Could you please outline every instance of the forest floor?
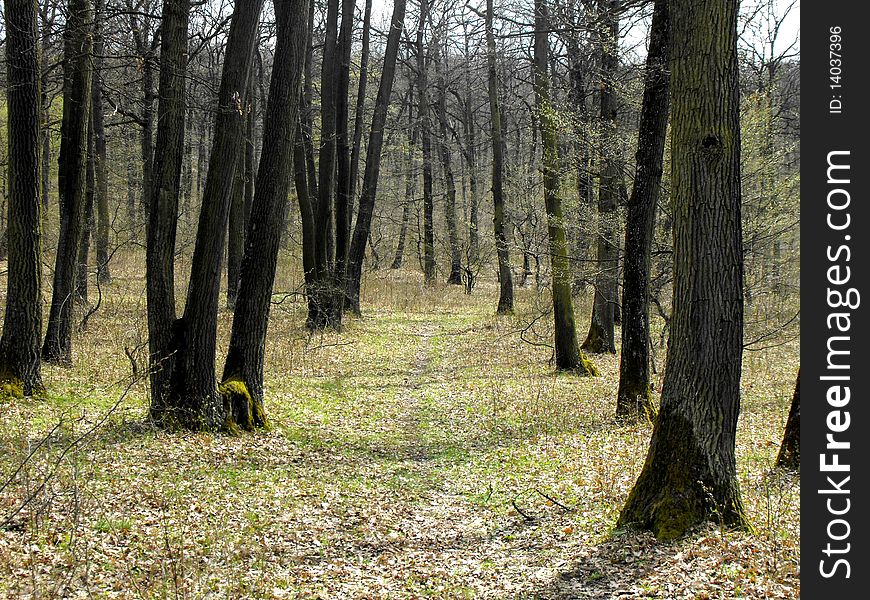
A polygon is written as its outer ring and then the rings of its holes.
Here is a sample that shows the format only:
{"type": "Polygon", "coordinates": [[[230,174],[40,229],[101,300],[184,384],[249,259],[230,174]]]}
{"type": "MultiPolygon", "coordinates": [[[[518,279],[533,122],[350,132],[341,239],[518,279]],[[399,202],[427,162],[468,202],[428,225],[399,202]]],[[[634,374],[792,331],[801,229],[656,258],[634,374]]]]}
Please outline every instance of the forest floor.
{"type": "MultiPolygon", "coordinates": [[[[516,316],[494,317],[496,285],[484,283],[471,298],[455,287],[423,288],[416,273],[379,271],[367,275],[362,319],[349,319],[343,332],[311,336],[304,330],[304,307],[293,294],[276,296],[269,333],[265,391],[272,431],[238,436],[161,432],[145,423],[147,390],[141,377],[144,361],[144,296],[141,276],[131,267],[102,291],[101,306],[75,341],[75,365],[72,369],[44,368],[48,393],[41,399],[0,399],[0,598],[42,598],[796,598],[799,594],[799,477],[772,469],[789,405],[799,355],[796,341],[745,354],[737,464],[746,508],[755,532],[727,531],[712,524],[673,544],[657,543],[649,534],[614,531],[615,520],[645,458],[651,425],[624,426],[613,421],[618,364],[617,356],[594,356],[602,375],[596,379],[554,374],[550,356],[546,293],[519,289],[516,316]]],[[[221,362],[232,315],[222,312],[218,355],[221,362]]],[[[579,329],[584,333],[589,301],[577,306],[579,329]]]]}

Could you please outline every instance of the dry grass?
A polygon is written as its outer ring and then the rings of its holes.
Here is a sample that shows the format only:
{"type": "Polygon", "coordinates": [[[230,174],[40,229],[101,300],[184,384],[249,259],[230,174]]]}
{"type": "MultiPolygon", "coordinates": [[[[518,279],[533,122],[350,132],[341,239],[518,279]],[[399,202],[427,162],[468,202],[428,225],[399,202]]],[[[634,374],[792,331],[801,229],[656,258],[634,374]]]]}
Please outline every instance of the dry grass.
{"type": "MultiPolygon", "coordinates": [[[[75,341],[74,369],[45,368],[48,395],[42,399],[0,400],[0,473],[5,481],[30,452],[34,455],[0,493],[0,519],[7,519],[27,497],[32,501],[0,529],[0,596],[15,598],[87,597],[104,598],[775,598],[798,597],[799,507],[797,476],[772,472],[797,366],[797,341],[746,354],[738,445],[739,475],[754,533],[723,531],[712,525],[677,543],[660,545],[646,535],[611,531],[614,521],[644,459],[650,426],[618,426],[612,421],[618,366],[616,357],[595,357],[603,376],[593,379],[554,374],[549,359],[550,322],[545,316],[527,329],[546,303],[532,290],[519,290],[516,317],[494,317],[495,282],[483,281],[471,298],[455,287],[424,287],[416,271],[368,273],[363,292],[365,318],[349,321],[344,333],[310,337],[303,327],[304,307],[297,296],[277,296],[272,313],[266,371],[267,410],[276,428],[270,433],[238,437],[163,433],[145,425],[147,389],[140,379],[112,410],[132,376],[126,346],[143,368],[144,298],[140,258],[127,256],[113,264],[115,280],[103,293],[102,307],[75,341]]],[[[287,257],[275,290],[293,293],[301,279],[294,257],[287,257]]],[[[223,313],[220,322],[219,361],[226,342],[231,315],[223,313]]],[[[578,326],[585,331],[588,300],[578,306],[578,326]]]]}

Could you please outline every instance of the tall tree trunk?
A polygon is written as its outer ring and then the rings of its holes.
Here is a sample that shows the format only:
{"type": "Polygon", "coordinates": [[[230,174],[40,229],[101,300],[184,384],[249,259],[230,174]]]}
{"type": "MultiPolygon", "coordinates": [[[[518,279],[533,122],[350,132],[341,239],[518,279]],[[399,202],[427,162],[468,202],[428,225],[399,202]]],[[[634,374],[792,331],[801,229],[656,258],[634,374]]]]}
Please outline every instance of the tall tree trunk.
{"type": "Polygon", "coordinates": [[[63,118],[61,128],[61,144],[58,164],[61,216],[61,221],[53,282],[52,299],[41,358],[46,362],[68,366],[72,364],[71,319],[77,259],[83,225],[86,200],[87,145],[91,102],[92,62],[92,39],[90,27],[93,21],[93,14],[89,0],[69,0],[64,51],[63,118]]]}
{"type": "Polygon", "coordinates": [[[631,418],[653,415],[649,367],[649,335],[650,254],[655,232],[655,216],[662,179],[663,161],[668,115],[669,72],[668,67],[669,23],[667,0],[656,0],[647,55],[644,94],[639,127],[634,185],[628,207],[626,219],[624,267],[621,362],[616,412],[618,417],[631,418]]]}
{"type": "Polygon", "coordinates": [[[672,36],[671,71],[672,125],[672,195],[674,238],[674,290],[670,340],[659,412],[644,467],[619,517],[618,526],[634,526],[652,530],[657,537],[667,539],[681,536],[690,528],[705,521],[741,526],[746,524],[736,471],[735,440],[739,412],[741,364],[743,349],[743,261],[741,223],[739,94],[737,48],[737,3],[727,0],[674,0],[669,4],[672,36]]]}
{"type": "Polygon", "coordinates": [[[175,412],[174,417],[178,425],[194,430],[213,430],[223,427],[227,412],[217,393],[215,367],[216,337],[222,255],[224,250],[229,209],[237,164],[238,140],[243,137],[245,124],[244,115],[245,95],[263,0],[237,0],[232,17],[219,93],[213,140],[193,256],[185,311],[174,332],[177,337],[177,350],[168,403],[175,412]]]}
{"type": "Polygon", "coordinates": [[[783,438],[776,462],[777,466],[797,470],[800,468],[800,369],[796,381],[795,388],[783,438]]]}
{"type": "Polygon", "coordinates": [[[175,299],[174,266],[181,171],[184,153],[186,60],[190,7],[190,0],[164,0],[160,35],[162,40],[157,139],[160,150],[157,154],[149,210],[148,238],[146,248],[146,288],[149,342],[149,372],[151,388],[150,416],[157,422],[171,427],[177,423],[169,398],[172,377],[177,358],[178,340],[174,339],[173,330],[177,328],[175,299]]]}
{"type": "Polygon", "coordinates": [[[284,209],[288,191],[295,129],[297,125],[303,66],[307,47],[308,0],[293,0],[276,5],[277,33],[274,68],[271,78],[269,96],[265,117],[270,133],[265,139],[258,175],[241,272],[241,285],[234,315],[231,338],[222,378],[221,391],[226,396],[228,426],[250,429],[267,425],[263,402],[263,368],[270,303],[276,269],[284,209]]]}
{"type": "Polygon", "coordinates": [[[95,192],[96,228],[95,232],[97,275],[98,283],[108,283],[111,279],[109,264],[109,235],[110,223],[108,189],[108,169],[106,139],[102,101],[102,76],[104,47],[103,24],[105,17],[105,0],[95,0],[94,49],[94,77],[92,87],[92,108],[94,147],[95,192]]]}
{"type": "Polygon", "coordinates": [[[448,232],[448,241],[450,253],[450,272],[447,280],[447,284],[462,285],[462,274],[461,253],[456,214],[456,186],[449,143],[447,112],[446,107],[447,85],[445,74],[447,57],[445,53],[440,52],[440,39],[436,43],[436,56],[435,60],[438,92],[437,107],[437,116],[439,124],[439,147],[446,191],[445,214],[445,220],[448,232]],[[441,64],[442,57],[446,64],[441,64]]]}
{"type": "Polygon", "coordinates": [[[503,187],[504,165],[504,140],[502,130],[502,116],[499,103],[496,56],[496,47],[493,26],[494,13],[493,0],[487,0],[486,28],[488,77],[488,88],[491,122],[492,159],[492,191],[494,212],[493,219],[495,242],[497,255],[500,292],[497,310],[497,314],[509,314],[513,312],[513,300],[514,294],[512,272],[509,260],[509,251],[506,228],[506,206],[503,187]]]}
{"type": "Polygon", "coordinates": [[[469,174],[468,183],[470,195],[469,218],[469,250],[468,257],[470,265],[477,266],[480,260],[479,223],[479,188],[477,168],[477,137],[473,101],[471,70],[471,56],[469,48],[469,39],[466,34],[465,43],[465,54],[466,64],[464,76],[466,89],[466,93],[463,99],[463,121],[466,147],[465,156],[469,174]]]}
{"type": "Polygon", "coordinates": [[[431,135],[431,125],[429,113],[429,105],[427,65],[424,41],[425,25],[429,18],[429,0],[421,0],[419,22],[415,45],[417,74],[418,106],[422,146],[423,172],[423,262],[424,278],[427,283],[434,282],[436,275],[436,264],[434,238],[434,210],[431,135]]]}
{"type": "Polygon", "coordinates": [[[241,263],[244,250],[245,223],[244,212],[245,191],[244,144],[238,150],[236,161],[236,170],[231,197],[228,222],[227,255],[226,271],[227,275],[226,303],[228,310],[234,310],[238,292],[241,263]]]}
{"type": "Polygon", "coordinates": [[[342,10],[340,30],[337,46],[336,107],[335,117],[336,123],[336,159],[335,222],[335,260],[331,291],[332,298],[330,302],[333,312],[331,319],[333,327],[340,327],[345,304],[347,267],[350,238],[352,194],[351,142],[348,127],[351,54],[353,33],[354,0],[342,0],[342,10]]]}
{"type": "Polygon", "coordinates": [[[40,352],[42,317],[41,261],[40,134],[40,110],[41,104],[37,38],[37,4],[31,0],[6,0],[5,7],[7,99],[7,128],[9,157],[8,240],[7,293],[2,335],[0,339],[0,392],[17,396],[28,396],[42,391],[40,352]]]}
{"type": "Polygon", "coordinates": [[[362,26],[363,33],[360,60],[360,72],[355,112],[351,158],[350,189],[349,194],[351,201],[351,215],[353,212],[353,204],[358,180],[362,133],[364,122],[368,76],[368,67],[370,51],[370,27],[372,4],[372,0],[366,0],[362,26]]]}
{"type": "Polygon", "coordinates": [[[542,145],[543,178],[552,274],[552,292],[555,332],[555,363],[557,369],[574,371],[582,375],[597,375],[596,369],[578,348],[571,290],[571,278],[563,216],[559,177],[560,163],[558,152],[556,125],[550,100],[548,65],[549,49],[547,35],[549,24],[547,7],[544,0],[535,0],[534,73],[534,86],[542,145]]]}
{"type": "Polygon", "coordinates": [[[617,132],[617,106],[614,86],[618,68],[618,12],[621,0],[603,0],[604,31],[601,40],[602,48],[600,102],[602,132],[601,136],[602,162],[598,202],[598,232],[595,288],[590,326],[586,338],[581,347],[590,353],[615,353],[615,310],[618,295],[617,276],[619,247],[616,236],[618,215],[617,211],[621,178],[619,163],[617,158],[619,142],[617,132]]]}
{"type": "Polygon", "coordinates": [[[384,127],[395,76],[396,64],[406,8],[406,0],[395,0],[391,20],[380,81],[370,128],[362,186],[359,203],[359,208],[348,257],[347,297],[348,309],[356,314],[360,314],[360,291],[363,259],[371,228],[380,169],[381,156],[384,140],[384,127]]]}
{"type": "Polygon", "coordinates": [[[314,306],[316,313],[309,316],[308,325],[319,329],[341,324],[333,322],[336,316],[333,302],[336,298],[333,289],[332,257],[334,252],[333,222],[336,161],[337,110],[340,64],[338,43],[339,7],[342,0],[328,0],[327,7],[321,76],[321,129],[318,171],[317,175],[318,193],[315,209],[316,238],[316,255],[315,284],[309,292],[315,299],[314,306]]]}

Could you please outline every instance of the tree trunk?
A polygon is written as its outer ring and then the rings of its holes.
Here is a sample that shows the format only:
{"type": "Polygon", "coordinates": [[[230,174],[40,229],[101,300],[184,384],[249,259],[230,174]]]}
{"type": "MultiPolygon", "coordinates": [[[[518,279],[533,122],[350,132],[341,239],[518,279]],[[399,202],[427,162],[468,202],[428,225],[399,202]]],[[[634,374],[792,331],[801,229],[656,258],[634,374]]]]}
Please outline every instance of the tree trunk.
{"type": "Polygon", "coordinates": [[[97,282],[106,283],[111,281],[109,262],[109,235],[110,223],[108,189],[108,172],[106,138],[102,102],[102,76],[104,47],[103,22],[105,15],[105,0],[95,0],[96,18],[94,28],[94,77],[92,87],[92,108],[94,147],[95,193],[96,227],[95,234],[97,273],[97,282]]]}
{"type": "Polygon", "coordinates": [[[649,314],[650,256],[655,230],[655,218],[662,178],[664,147],[667,127],[669,78],[668,63],[669,25],[667,0],[656,0],[653,16],[646,66],[644,95],[639,128],[634,185],[628,205],[625,236],[621,361],[616,413],[621,418],[652,417],[654,413],[650,389],[649,354],[649,314]]]}
{"type": "Polygon", "coordinates": [[[368,80],[368,67],[370,51],[370,27],[372,4],[372,0],[366,0],[362,26],[363,34],[360,58],[360,72],[355,111],[350,172],[350,188],[349,195],[351,203],[350,214],[353,215],[353,208],[358,180],[362,132],[364,124],[367,84],[368,80]]]}
{"type": "Polygon", "coordinates": [[[488,77],[488,88],[491,122],[492,159],[492,191],[494,212],[493,219],[495,243],[497,255],[500,292],[497,310],[497,314],[509,314],[513,312],[513,299],[514,295],[512,273],[509,260],[509,251],[506,230],[506,207],[503,188],[504,160],[504,142],[501,120],[502,116],[499,103],[496,58],[496,47],[493,26],[494,13],[493,0],[487,0],[486,28],[488,77]]]}
{"type": "Polygon", "coordinates": [[[416,179],[413,162],[413,149],[416,143],[416,131],[413,120],[413,98],[409,94],[408,115],[409,120],[407,132],[408,136],[408,150],[406,154],[405,183],[405,198],[403,206],[399,237],[393,262],[390,268],[395,269],[401,268],[404,256],[408,225],[410,220],[411,210],[414,200],[416,185],[416,179]]]}
{"type": "Polygon", "coordinates": [[[27,396],[42,392],[40,353],[42,317],[41,263],[40,132],[40,88],[37,37],[37,5],[31,0],[7,0],[5,4],[7,103],[7,122],[9,167],[7,292],[2,336],[0,340],[0,394],[27,396]]]}
{"type": "Polygon", "coordinates": [[[433,283],[436,275],[436,264],[434,238],[434,210],[431,135],[431,126],[429,114],[429,105],[427,68],[424,41],[425,26],[429,16],[429,5],[428,0],[421,0],[419,22],[415,45],[417,74],[418,104],[418,112],[420,123],[422,146],[423,172],[423,218],[424,222],[423,239],[423,256],[424,278],[427,283],[433,283]]]}
{"type": "Polygon", "coordinates": [[[86,201],[83,224],[83,229],[78,250],[77,271],[74,297],[76,304],[86,306],[88,302],[88,269],[90,250],[90,240],[95,229],[94,214],[95,179],[93,130],[92,125],[93,113],[89,117],[88,145],[86,175],[86,201]]]}
{"type": "Polygon", "coordinates": [[[439,123],[439,143],[440,155],[446,188],[445,219],[448,232],[448,241],[450,253],[450,272],[446,283],[453,285],[462,285],[462,270],[461,251],[458,231],[456,211],[456,186],[449,143],[447,113],[446,107],[447,85],[445,74],[447,58],[446,53],[440,52],[440,39],[436,43],[436,56],[435,61],[438,84],[437,116],[439,123]],[[442,66],[441,62],[442,57],[445,62],[442,66]]]}
{"type": "Polygon", "coordinates": [[[263,0],[237,0],[232,18],[221,80],[213,140],[192,262],[190,280],[184,314],[175,327],[177,350],[168,403],[174,412],[175,424],[194,430],[213,430],[222,428],[228,415],[216,389],[215,352],[222,254],[224,249],[229,209],[235,175],[238,141],[243,137],[245,124],[244,115],[245,95],[263,0]]]}
{"type": "Polygon", "coordinates": [[[70,0],[65,32],[63,101],[60,156],[58,160],[61,221],[53,282],[52,299],[41,358],[47,362],[67,366],[72,364],[71,315],[78,252],[83,226],[86,197],[86,182],[89,118],[91,107],[92,60],[91,31],[93,13],[88,0],[70,0]]]}
{"type": "Polygon", "coordinates": [[[783,467],[794,470],[799,470],[800,466],[800,371],[799,369],[791,405],[781,446],[776,463],[778,467],[783,467]]]}
{"type": "Polygon", "coordinates": [[[548,220],[548,237],[550,249],[552,280],[552,292],[555,332],[555,363],[557,369],[574,371],[581,375],[598,375],[595,367],[581,352],[577,345],[575,321],[571,291],[571,277],[563,219],[562,202],[559,193],[559,180],[560,162],[558,154],[556,126],[550,101],[548,65],[549,49],[547,34],[549,26],[547,8],[544,0],[535,0],[534,73],[534,86],[542,145],[543,176],[545,203],[548,220]]]}
{"type": "Polygon", "coordinates": [[[227,254],[227,278],[226,305],[229,310],[234,310],[238,294],[241,263],[244,250],[246,224],[244,215],[245,189],[244,145],[238,149],[238,154],[236,158],[236,171],[231,198],[228,225],[227,254]]]}
{"type": "Polygon", "coordinates": [[[618,294],[617,279],[618,257],[619,250],[616,236],[618,215],[617,211],[621,176],[617,157],[619,142],[617,131],[617,108],[614,84],[618,75],[618,20],[619,0],[605,0],[603,33],[601,41],[602,51],[601,69],[602,77],[600,94],[602,162],[598,202],[598,231],[595,287],[592,312],[588,334],[581,348],[592,353],[615,353],[615,309],[618,294]]]}
{"type": "Polygon", "coordinates": [[[670,4],[672,40],[671,74],[672,122],[672,182],[674,241],[674,281],[672,326],[661,403],[645,465],[619,517],[618,526],[634,526],[652,530],[657,537],[665,539],[680,537],[695,525],[707,521],[742,526],[746,524],[736,471],[735,438],[739,411],[743,321],[743,267],[741,221],[739,99],[737,51],[737,3],[725,0],[673,0],[670,4]]]}
{"type": "Polygon", "coordinates": [[[265,119],[271,135],[265,137],[258,175],[241,272],[241,283],[233,319],[232,332],[220,388],[225,397],[228,412],[226,422],[229,428],[253,429],[267,425],[263,402],[263,367],[270,303],[277,263],[284,209],[288,192],[294,136],[297,123],[304,60],[307,48],[308,0],[294,0],[276,5],[277,43],[265,119]]]}
{"type": "Polygon", "coordinates": [[[360,314],[360,291],[363,261],[367,242],[370,234],[380,170],[381,156],[384,140],[384,128],[395,76],[396,64],[406,8],[406,0],[395,0],[391,20],[381,77],[375,103],[366,151],[366,158],[359,204],[359,208],[348,257],[347,295],[348,309],[356,314],[360,314]]]}
{"type": "Polygon", "coordinates": [[[149,372],[151,388],[150,416],[157,422],[170,426],[175,425],[168,398],[178,345],[172,334],[176,319],[174,265],[181,170],[184,152],[186,59],[190,6],[190,0],[164,0],[160,35],[162,40],[161,59],[162,65],[159,88],[157,143],[160,150],[157,154],[151,193],[146,257],[146,288],[149,342],[149,372]]]}

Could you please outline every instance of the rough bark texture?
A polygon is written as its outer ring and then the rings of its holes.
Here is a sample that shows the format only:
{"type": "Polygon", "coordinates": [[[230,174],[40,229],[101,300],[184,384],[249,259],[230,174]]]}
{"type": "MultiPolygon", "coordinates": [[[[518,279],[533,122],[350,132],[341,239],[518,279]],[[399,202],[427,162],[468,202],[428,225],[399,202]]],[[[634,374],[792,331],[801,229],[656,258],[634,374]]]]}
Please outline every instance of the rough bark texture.
{"type": "Polygon", "coordinates": [[[241,267],[241,284],[234,314],[230,343],[222,377],[221,390],[224,394],[227,412],[226,423],[228,428],[250,429],[267,425],[263,401],[263,368],[270,303],[277,263],[283,216],[289,185],[294,134],[297,124],[304,58],[307,46],[308,0],[292,0],[276,5],[277,43],[265,119],[270,134],[265,137],[256,185],[244,256],[241,267]]]}
{"type": "Polygon", "coordinates": [[[670,5],[672,39],[671,76],[672,118],[672,181],[674,238],[674,289],[670,339],[661,403],[645,464],[620,516],[618,525],[650,529],[659,538],[676,538],[706,520],[739,526],[746,525],[736,472],[735,437],[739,412],[743,317],[743,265],[741,223],[739,102],[737,50],[737,3],[727,0],[673,0],[670,5]]]}
{"type": "Polygon", "coordinates": [[[88,0],[70,0],[65,33],[64,59],[63,106],[60,155],[58,163],[61,218],[60,230],[53,282],[52,299],[41,357],[47,362],[68,366],[72,363],[71,320],[77,258],[82,231],[86,198],[87,143],[91,102],[92,61],[91,30],[93,14],[88,0]]]}
{"type": "Polygon", "coordinates": [[[653,417],[653,408],[650,388],[649,323],[650,254],[654,235],[656,210],[662,180],[663,158],[668,116],[669,73],[668,68],[669,21],[667,0],[656,0],[655,4],[646,64],[644,94],[639,127],[634,186],[628,204],[626,220],[622,314],[622,337],[620,371],[616,413],[619,418],[653,417]]]}
{"type": "Polygon", "coordinates": [[[514,296],[512,272],[509,257],[509,249],[506,230],[506,207],[503,182],[504,166],[504,145],[498,89],[495,39],[493,29],[494,8],[492,0],[487,0],[486,27],[488,79],[488,91],[490,111],[492,154],[492,178],[493,220],[495,243],[497,256],[500,291],[497,309],[497,314],[509,314],[513,312],[513,302],[514,296]]]}
{"type": "Polygon", "coordinates": [[[229,207],[234,182],[238,142],[243,136],[245,124],[243,107],[251,62],[263,0],[237,0],[232,17],[221,81],[211,154],[205,184],[184,314],[174,325],[173,333],[176,337],[176,358],[171,380],[168,402],[176,425],[195,430],[214,430],[223,428],[226,414],[216,388],[215,351],[221,265],[226,236],[229,207]]]}
{"type": "Polygon", "coordinates": [[[9,160],[8,234],[7,294],[2,336],[0,340],[0,395],[28,396],[42,391],[40,352],[42,317],[41,265],[40,130],[40,88],[37,38],[37,8],[34,0],[7,0],[5,4],[7,87],[7,124],[9,160]]]}
{"type": "Polygon", "coordinates": [[[160,150],[157,154],[149,210],[148,238],[146,248],[146,288],[149,341],[149,372],[151,388],[150,414],[155,421],[160,422],[167,416],[170,382],[175,362],[176,341],[173,337],[173,325],[176,319],[174,276],[174,264],[181,171],[184,149],[185,87],[186,61],[190,0],[164,0],[160,35],[162,39],[161,61],[162,65],[159,88],[157,143],[160,150]]]}
{"type": "Polygon", "coordinates": [[[381,156],[384,140],[384,127],[395,76],[396,64],[406,8],[406,0],[395,0],[393,9],[381,77],[376,98],[367,147],[365,166],[359,204],[359,208],[348,257],[347,297],[348,309],[357,314],[360,314],[360,290],[363,258],[370,233],[380,170],[381,156]]]}
{"type": "Polygon", "coordinates": [[[583,375],[597,375],[595,367],[581,352],[577,344],[575,321],[571,291],[571,278],[561,199],[559,192],[560,181],[559,177],[560,165],[557,142],[556,125],[550,100],[548,67],[549,49],[547,35],[549,25],[547,7],[543,0],[535,0],[534,77],[534,86],[542,145],[544,194],[548,223],[548,233],[552,278],[552,294],[555,330],[555,363],[557,369],[573,371],[583,375]]]}
{"type": "Polygon", "coordinates": [[[617,108],[614,84],[618,75],[618,20],[619,0],[604,0],[604,31],[601,37],[602,49],[601,71],[602,75],[600,98],[602,164],[598,200],[598,231],[595,288],[590,326],[586,338],[581,347],[589,353],[615,353],[615,307],[618,300],[617,275],[619,251],[616,234],[618,227],[617,210],[621,178],[618,159],[617,108]]]}
{"type": "Polygon", "coordinates": [[[783,438],[780,450],[777,459],[777,466],[795,470],[799,470],[800,466],[800,371],[799,371],[783,438]]]}

